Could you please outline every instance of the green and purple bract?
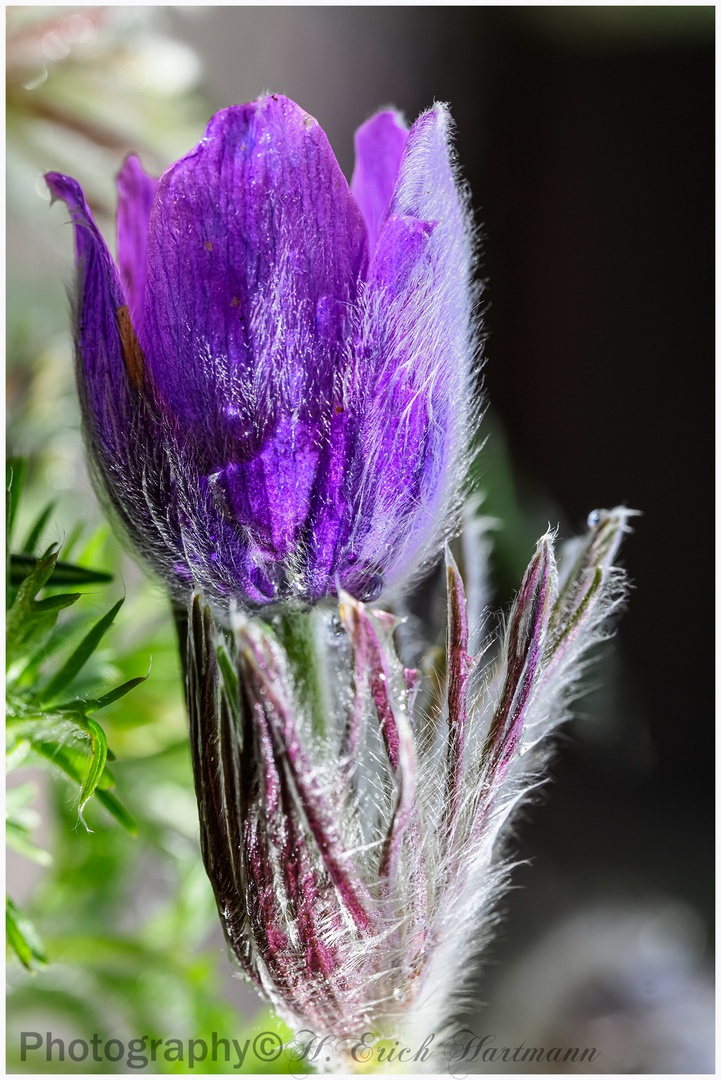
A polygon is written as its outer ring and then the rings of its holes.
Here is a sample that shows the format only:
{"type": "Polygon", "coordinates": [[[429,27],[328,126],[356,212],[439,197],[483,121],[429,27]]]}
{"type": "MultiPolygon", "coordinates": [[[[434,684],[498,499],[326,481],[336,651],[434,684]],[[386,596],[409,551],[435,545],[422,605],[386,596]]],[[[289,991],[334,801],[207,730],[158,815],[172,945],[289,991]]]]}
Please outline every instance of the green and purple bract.
{"type": "Polygon", "coordinates": [[[46,175],[51,193],[66,202],[74,220],[78,266],[77,373],[86,436],[95,478],[132,541],[180,600],[197,586],[219,610],[232,600],[250,609],[284,600],[311,604],[341,588],[366,602],[404,582],[436,555],[456,521],[469,415],[472,411],[472,247],[465,193],[455,177],[446,107],[436,104],[408,130],[398,114],[381,111],[357,132],[355,173],[349,186],[317,121],[284,96],[272,95],[215,114],[198,146],[155,181],[130,157],[119,175],[117,267],[75,180],[56,173],[46,175]]]}
{"type": "Polygon", "coordinates": [[[318,610],[312,614],[323,631],[329,702],[323,733],[316,731],[281,641],[267,622],[233,611],[230,634],[219,631],[199,594],[191,602],[187,654],[187,695],[202,852],[228,942],[242,969],[291,1027],[344,1039],[368,1032],[418,1045],[431,1031],[440,1036],[466,1005],[474,956],[491,937],[497,900],[509,881],[504,842],[516,811],[542,781],[552,731],[566,718],[591,647],[603,639],[625,596],[625,576],[613,563],[631,512],[619,507],[598,513],[588,534],[563,546],[557,568],[552,533],[542,537],[524,575],[495,658],[488,649],[472,656],[465,590],[453,557],[447,552],[447,641],[432,669],[430,653],[422,665],[434,678],[404,667],[393,639],[399,619],[341,593],[338,612],[318,610]]]}

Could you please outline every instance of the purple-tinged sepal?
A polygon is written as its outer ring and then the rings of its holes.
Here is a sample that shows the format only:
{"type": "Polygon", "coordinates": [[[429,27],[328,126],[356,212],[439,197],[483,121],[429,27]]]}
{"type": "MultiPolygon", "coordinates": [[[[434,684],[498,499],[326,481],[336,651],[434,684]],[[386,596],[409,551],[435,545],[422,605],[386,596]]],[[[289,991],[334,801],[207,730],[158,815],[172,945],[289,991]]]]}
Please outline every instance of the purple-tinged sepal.
{"type": "Polygon", "coordinates": [[[524,726],[524,719],[537,683],[542,673],[541,663],[550,613],[556,591],[556,569],[550,536],[544,536],[539,542],[536,552],[524,575],[518,595],[511,611],[502,652],[504,664],[502,689],[483,748],[484,778],[490,790],[497,778],[501,778],[514,752],[524,726]]]}
{"type": "Polygon", "coordinates": [[[603,621],[619,604],[624,578],[611,564],[630,512],[621,509],[600,515],[587,536],[573,545],[573,560],[563,559],[559,586],[551,534],[542,537],[526,571],[494,658],[490,644],[475,658],[468,649],[472,634],[463,582],[450,550],[446,550],[447,632],[439,684],[419,692],[422,673],[404,667],[393,641],[400,619],[365,605],[340,588],[338,610],[313,612],[313,647],[323,654],[314,661],[308,642],[311,621],[276,614],[270,624],[234,611],[229,632],[213,626],[210,610],[196,597],[191,606],[188,657],[188,701],[204,856],[228,939],[239,962],[290,1025],[338,1037],[363,1031],[413,1040],[432,1029],[441,1037],[456,995],[463,995],[467,965],[459,972],[457,958],[479,950],[495,925],[494,905],[508,880],[503,828],[517,807],[540,782],[550,733],[567,715],[588,648],[604,634],[603,621]],[[312,695],[301,691],[312,667],[333,686],[314,696],[329,703],[322,725],[314,724],[312,695]]]}
{"type": "Polygon", "coordinates": [[[468,715],[468,685],[474,659],[468,653],[469,633],[467,606],[463,582],[449,547],[446,550],[447,636],[446,710],[448,730],[445,766],[445,809],[443,829],[446,834],[448,856],[451,861],[455,853],[456,837],[463,799],[463,767],[468,715]]]}
{"type": "Polygon", "coordinates": [[[613,564],[624,534],[629,531],[628,519],[639,512],[620,506],[612,510],[595,510],[588,517],[588,534],[564,546],[559,572],[560,582],[559,594],[551,614],[547,647],[547,661],[555,665],[559,663],[589,622],[606,620],[609,614],[608,603],[620,603],[624,596],[623,575],[613,564]],[[614,580],[619,586],[616,597],[612,587],[614,580]]]}
{"type": "Polygon", "coordinates": [[[300,700],[287,653],[271,626],[234,612],[230,634],[215,627],[210,609],[196,593],[188,611],[186,678],[193,764],[201,825],[201,847],[229,945],[244,971],[290,1023],[310,1025],[315,1031],[349,1035],[395,1010],[422,964],[427,910],[427,888],[414,786],[413,735],[409,719],[407,679],[390,642],[394,620],[384,612],[369,611],[347,594],[343,595],[344,618],[351,628],[345,648],[368,657],[367,665],[346,681],[346,694],[367,692],[357,753],[381,753],[382,787],[368,800],[367,783],[375,783],[364,766],[336,774],[335,767],[347,727],[319,737],[300,700]],[[409,907],[409,879],[414,881],[409,907]]]}

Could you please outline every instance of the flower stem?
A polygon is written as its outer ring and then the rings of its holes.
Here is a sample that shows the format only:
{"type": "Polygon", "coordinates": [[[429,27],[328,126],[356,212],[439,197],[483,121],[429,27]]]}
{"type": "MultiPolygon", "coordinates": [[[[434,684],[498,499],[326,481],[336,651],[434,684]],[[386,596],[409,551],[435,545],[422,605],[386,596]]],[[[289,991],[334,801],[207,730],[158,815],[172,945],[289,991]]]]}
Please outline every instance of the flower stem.
{"type": "Polygon", "coordinates": [[[273,621],[273,627],[286,652],[300,703],[311,719],[313,734],[321,739],[326,733],[327,727],[326,719],[328,704],[323,659],[317,638],[320,628],[318,620],[324,616],[317,608],[302,612],[294,611],[278,615],[273,621]]]}

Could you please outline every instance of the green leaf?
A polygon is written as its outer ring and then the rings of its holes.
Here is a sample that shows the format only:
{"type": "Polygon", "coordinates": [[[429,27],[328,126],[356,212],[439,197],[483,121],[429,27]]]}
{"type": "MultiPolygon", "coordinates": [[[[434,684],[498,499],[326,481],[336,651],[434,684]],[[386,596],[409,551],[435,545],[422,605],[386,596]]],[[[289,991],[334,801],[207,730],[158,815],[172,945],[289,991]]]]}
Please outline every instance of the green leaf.
{"type": "Polygon", "coordinates": [[[35,567],[21,584],[17,599],[23,599],[30,602],[45,585],[52,574],[58,557],[55,552],[51,551],[39,559],[35,559],[35,567]]]}
{"type": "Polygon", "coordinates": [[[77,714],[79,710],[84,713],[99,711],[127,694],[136,686],[146,681],[147,675],[129,680],[97,699],[85,698],[77,699],[51,706],[53,712],[69,712],[77,714]]]}
{"type": "Polygon", "coordinates": [[[21,910],[8,897],[6,909],[6,930],[8,943],[13,949],[22,963],[29,971],[33,971],[37,968],[47,965],[47,961],[43,944],[33,924],[21,910]]]}
{"type": "MultiPolygon", "coordinates": [[[[58,767],[81,787],[87,768],[87,755],[81,748],[66,741],[60,742],[52,738],[38,738],[32,740],[33,750],[58,767]]],[[[98,781],[98,785],[107,786],[112,786],[112,779],[106,771],[98,781]]]]}
{"type": "Polygon", "coordinates": [[[70,606],[78,600],[82,594],[78,593],[70,593],[48,597],[40,601],[36,601],[34,605],[34,611],[39,614],[55,611],[59,611],[70,606]]]}
{"type": "Polygon", "coordinates": [[[149,676],[141,676],[129,680],[110,691],[106,694],[97,699],[86,701],[86,709],[89,711],[97,711],[104,708],[113,702],[120,699],[137,686],[146,681],[149,676]]]}
{"type": "Polygon", "coordinates": [[[54,626],[57,619],[58,609],[37,609],[36,594],[43,588],[53,572],[57,556],[52,552],[47,558],[37,560],[35,568],[19,586],[14,602],[7,612],[6,623],[6,657],[8,664],[32,651],[54,626]]]}
{"type": "Polygon", "coordinates": [[[90,736],[92,745],[92,755],[81,786],[80,801],[78,811],[80,819],[87,829],[88,827],[83,818],[83,810],[98,785],[104,770],[107,757],[107,739],[101,726],[91,718],[85,718],[83,726],[90,736]]]}
{"type": "Polygon", "coordinates": [[[19,738],[9,743],[6,753],[6,772],[11,772],[21,766],[25,761],[31,749],[31,744],[29,739],[25,738],[19,738]]]}
{"type": "MultiPolygon", "coordinates": [[[[66,562],[57,561],[52,575],[48,582],[48,587],[105,583],[112,581],[112,574],[102,571],[90,569],[66,562]]],[[[14,586],[19,585],[28,575],[32,570],[37,560],[35,556],[25,553],[12,554],[10,558],[10,583],[14,586]]]]}
{"type": "Polygon", "coordinates": [[[68,640],[75,637],[79,626],[86,622],[87,615],[76,615],[66,619],[59,625],[55,625],[37,650],[26,650],[26,664],[18,670],[13,671],[12,683],[14,692],[22,694],[27,693],[37,680],[38,672],[41,665],[67,644],[68,640]],[[31,652],[28,659],[27,652],[31,652]]]}
{"type": "Polygon", "coordinates": [[[46,686],[38,695],[38,700],[47,703],[57,696],[75,677],[98,646],[102,638],[112,623],[124,601],[122,597],[91,629],[65,664],[54,676],[46,686]]]}
{"type": "MultiPolygon", "coordinates": [[[[32,742],[33,750],[58,767],[80,786],[84,784],[88,774],[87,756],[80,747],[66,742],[60,743],[51,739],[39,739],[32,742]]],[[[95,796],[121,825],[132,835],[137,835],[137,826],[133,818],[107,789],[114,787],[115,782],[108,769],[104,768],[98,777],[94,791],[95,796]]]]}
{"type": "Polygon", "coordinates": [[[42,510],[31,527],[22,549],[24,553],[32,553],[51,515],[57,504],[57,500],[52,500],[42,510]]]}
{"type": "MultiPolygon", "coordinates": [[[[82,788],[88,770],[87,743],[92,741],[92,736],[85,726],[86,718],[82,717],[72,722],[66,721],[61,725],[53,725],[61,731],[57,738],[54,734],[48,734],[47,723],[37,736],[31,739],[33,750],[58,767],[82,788]]],[[[114,787],[115,782],[108,770],[104,769],[96,781],[96,788],[105,790],[114,787]]]]}

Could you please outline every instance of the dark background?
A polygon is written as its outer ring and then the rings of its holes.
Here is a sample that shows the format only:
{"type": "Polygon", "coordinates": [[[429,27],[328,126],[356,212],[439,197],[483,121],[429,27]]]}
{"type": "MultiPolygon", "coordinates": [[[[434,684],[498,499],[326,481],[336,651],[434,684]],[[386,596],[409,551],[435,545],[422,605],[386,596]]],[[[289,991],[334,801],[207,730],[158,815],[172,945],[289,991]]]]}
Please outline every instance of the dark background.
{"type": "MultiPolygon", "coordinates": [[[[713,790],[712,603],[713,589],[713,50],[672,35],[662,42],[623,40],[623,44],[545,36],[527,9],[437,13],[441,94],[456,103],[460,149],[473,190],[483,203],[489,288],[487,387],[491,402],[502,418],[517,471],[545,489],[577,529],[592,505],[625,504],[643,511],[622,554],[635,588],[620,627],[616,685],[603,704],[621,715],[607,717],[608,739],[569,739],[556,763],[554,791],[522,831],[522,853],[534,857],[535,869],[519,873],[518,882],[567,881],[573,893],[590,889],[658,890],[687,898],[711,916],[713,790]],[[474,65],[474,38],[486,44],[474,65]],[[480,127],[482,139],[467,138],[480,127]]],[[[515,894],[529,921],[538,901],[515,894]]],[[[548,905],[578,899],[549,888],[548,905]]]]}
{"type": "MultiPolygon", "coordinates": [[[[614,647],[595,674],[599,689],[581,704],[582,717],[566,731],[552,771],[553,783],[519,829],[518,852],[533,863],[517,870],[496,957],[531,940],[553,918],[591,898],[664,896],[689,901],[711,926],[713,910],[713,403],[714,61],[712,8],[484,8],[211,8],[198,15],[173,13],[173,30],[196,47],[205,63],[205,90],[219,106],[252,98],[265,89],[288,93],[321,121],[348,176],[352,168],[352,131],[380,105],[394,103],[412,119],[435,99],[449,101],[457,126],[457,149],[483,235],[481,274],[487,282],[485,389],[492,406],[486,425],[499,446],[504,430],[527,523],[527,557],[549,518],[566,535],[581,530],[590,509],[622,503],[641,511],[621,556],[635,586],[614,647]]],[[[497,604],[506,603],[518,581],[519,566],[500,556],[497,604]]]]}

